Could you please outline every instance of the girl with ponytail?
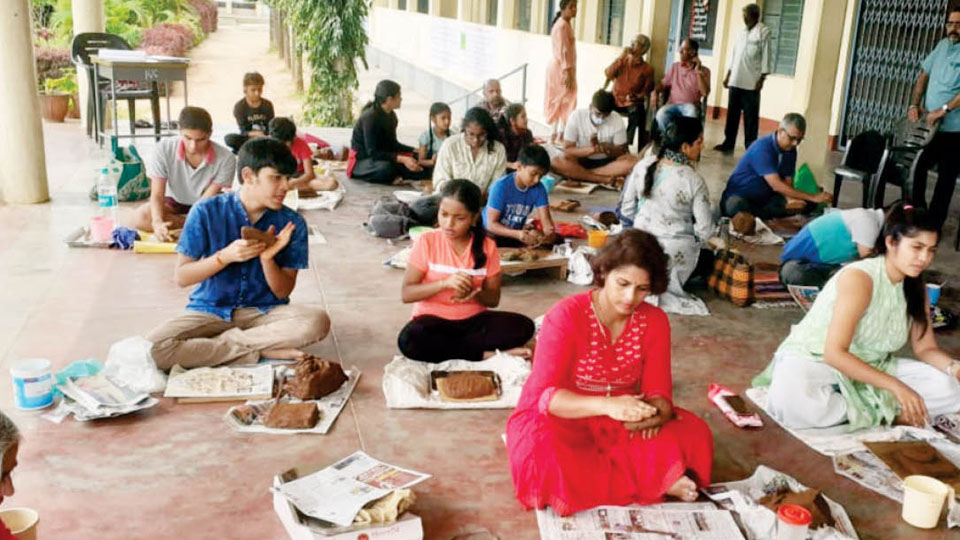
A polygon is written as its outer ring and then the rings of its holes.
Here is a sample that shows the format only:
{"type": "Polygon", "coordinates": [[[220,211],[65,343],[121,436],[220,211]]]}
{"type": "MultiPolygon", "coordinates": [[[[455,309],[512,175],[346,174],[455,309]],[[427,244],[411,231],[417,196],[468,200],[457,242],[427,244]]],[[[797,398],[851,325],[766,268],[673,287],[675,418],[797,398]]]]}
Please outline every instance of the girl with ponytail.
{"type": "Polygon", "coordinates": [[[659,299],[659,305],[664,311],[688,315],[709,315],[709,310],[702,300],[684,291],[683,287],[699,268],[703,270],[712,266],[712,252],[703,248],[716,229],[714,218],[705,181],[693,167],[699,160],[703,142],[703,126],[697,118],[678,117],[666,126],[657,156],[645,158],[636,165],[625,183],[618,210],[622,222],[652,234],[657,238],[670,260],[668,289],[659,299]]]}
{"type": "Polygon", "coordinates": [[[488,310],[499,305],[502,279],[499,254],[495,242],[485,234],[481,219],[482,201],[480,188],[468,180],[456,179],[445,183],[441,191],[438,216],[439,228],[423,233],[415,242],[409,257],[401,293],[403,303],[414,303],[413,318],[403,329],[398,338],[398,345],[402,353],[410,359],[434,363],[455,359],[478,361],[490,356],[498,350],[527,358],[531,352],[523,346],[533,337],[534,327],[532,320],[521,314],[488,310]]]}
{"type": "Polygon", "coordinates": [[[922,272],[932,263],[940,234],[938,223],[924,210],[905,203],[898,203],[887,212],[882,234],[875,249],[878,256],[848,264],[829,280],[809,311],[781,345],[768,369],[754,380],[754,385],[769,385],[768,410],[785,425],[792,428],[817,428],[849,423],[852,428],[863,428],[883,424],[904,424],[923,427],[935,416],[960,411],[960,363],[939,347],[931,327],[928,303],[922,272]],[[893,357],[909,341],[917,360],[893,357]]]}

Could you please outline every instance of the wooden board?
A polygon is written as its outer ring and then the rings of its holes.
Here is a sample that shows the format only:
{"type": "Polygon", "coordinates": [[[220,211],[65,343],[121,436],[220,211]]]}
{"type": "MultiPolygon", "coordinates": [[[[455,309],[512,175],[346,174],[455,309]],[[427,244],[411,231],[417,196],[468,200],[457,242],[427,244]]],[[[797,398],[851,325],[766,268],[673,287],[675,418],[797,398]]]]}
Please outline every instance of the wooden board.
{"type": "Polygon", "coordinates": [[[502,259],[503,253],[509,253],[523,248],[499,248],[501,255],[501,266],[502,270],[507,273],[521,272],[529,270],[544,269],[551,271],[557,279],[566,280],[567,276],[567,269],[568,257],[554,256],[550,250],[541,249],[537,250],[541,257],[539,260],[529,262],[519,261],[508,261],[502,259]]]}
{"type": "Polygon", "coordinates": [[[924,441],[898,441],[894,442],[863,442],[865,446],[888,466],[899,478],[903,479],[911,475],[923,475],[935,478],[951,486],[956,490],[960,490],[960,469],[941,454],[932,446],[924,441]]]}

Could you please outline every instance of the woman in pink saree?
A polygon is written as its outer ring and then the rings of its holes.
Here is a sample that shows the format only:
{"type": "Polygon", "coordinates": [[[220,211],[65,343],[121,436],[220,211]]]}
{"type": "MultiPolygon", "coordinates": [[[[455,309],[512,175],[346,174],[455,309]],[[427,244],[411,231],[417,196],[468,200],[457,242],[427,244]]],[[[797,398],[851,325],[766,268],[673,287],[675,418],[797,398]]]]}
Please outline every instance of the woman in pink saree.
{"type": "Polygon", "coordinates": [[[553,127],[551,142],[556,142],[558,138],[562,138],[563,128],[570,113],[575,109],[577,99],[575,39],[571,22],[577,13],[577,0],[560,0],[560,10],[554,18],[551,30],[552,56],[547,68],[544,110],[547,123],[553,127]]]}

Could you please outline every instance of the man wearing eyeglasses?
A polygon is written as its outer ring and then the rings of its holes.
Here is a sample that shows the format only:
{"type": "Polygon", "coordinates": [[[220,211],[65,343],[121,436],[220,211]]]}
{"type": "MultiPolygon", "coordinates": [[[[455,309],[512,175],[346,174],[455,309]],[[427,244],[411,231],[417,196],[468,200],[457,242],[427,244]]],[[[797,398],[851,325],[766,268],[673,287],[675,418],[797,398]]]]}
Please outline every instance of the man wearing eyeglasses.
{"type": "Polygon", "coordinates": [[[928,171],[935,163],[938,168],[938,176],[929,208],[932,217],[942,226],[946,219],[960,168],[960,110],[960,30],[960,3],[949,10],[946,26],[946,37],[942,39],[921,64],[921,71],[916,80],[908,113],[908,117],[912,122],[924,117],[931,126],[939,122],[938,131],[921,156],[917,166],[913,192],[914,205],[926,205],[926,184],[928,171]]]}
{"type": "Polygon", "coordinates": [[[762,219],[787,216],[787,198],[806,202],[806,210],[811,210],[816,203],[830,203],[833,197],[827,192],[811,194],[794,189],[792,184],[797,162],[797,148],[804,138],[806,127],[805,117],[796,113],[788,113],[782,120],[777,131],[754,142],[740,160],[730,178],[721,198],[721,211],[724,216],[732,217],[741,212],[746,212],[762,219]]]}

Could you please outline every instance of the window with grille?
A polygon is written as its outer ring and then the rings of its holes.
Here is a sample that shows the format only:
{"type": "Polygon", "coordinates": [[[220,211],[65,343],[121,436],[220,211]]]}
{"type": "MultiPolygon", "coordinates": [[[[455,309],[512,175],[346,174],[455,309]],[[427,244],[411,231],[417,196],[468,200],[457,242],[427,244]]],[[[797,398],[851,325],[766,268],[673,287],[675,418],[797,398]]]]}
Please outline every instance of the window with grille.
{"type": "Polygon", "coordinates": [[[398,3],[398,9],[401,10],[406,10],[407,8],[407,0],[399,0],[398,3]]]}
{"type": "Polygon", "coordinates": [[[552,23],[557,13],[558,9],[558,0],[546,0],[545,5],[546,9],[544,33],[548,35],[552,32],[552,23]]]}
{"type": "Polygon", "coordinates": [[[417,11],[421,13],[429,13],[429,0],[417,0],[417,11]]]}
{"type": "Polygon", "coordinates": [[[516,3],[516,29],[526,31],[530,31],[531,21],[531,8],[532,0],[518,0],[516,3]]]}
{"type": "Polygon", "coordinates": [[[771,45],[774,62],[774,73],[784,75],[793,76],[795,71],[802,19],[804,0],[765,0],[762,17],[763,23],[771,29],[771,45]]]}
{"type": "Polygon", "coordinates": [[[494,26],[497,24],[498,12],[498,0],[487,0],[486,24],[494,26]]]}
{"type": "Polygon", "coordinates": [[[619,46],[622,42],[623,34],[623,23],[626,0],[602,0],[599,39],[600,43],[619,46]]]}

